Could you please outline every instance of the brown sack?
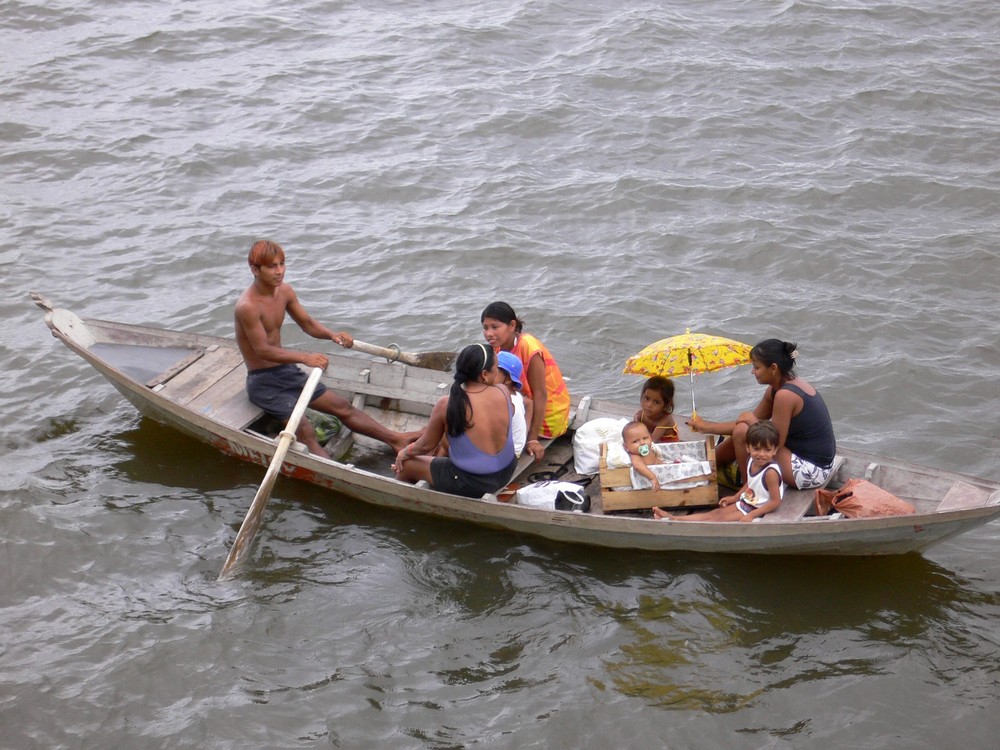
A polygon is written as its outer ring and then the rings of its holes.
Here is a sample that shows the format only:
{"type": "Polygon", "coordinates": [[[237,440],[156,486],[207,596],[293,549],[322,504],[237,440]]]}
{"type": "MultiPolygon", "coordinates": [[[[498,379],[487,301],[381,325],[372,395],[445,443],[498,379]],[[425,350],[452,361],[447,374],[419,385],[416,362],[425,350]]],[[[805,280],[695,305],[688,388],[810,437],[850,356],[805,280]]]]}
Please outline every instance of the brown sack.
{"type": "Polygon", "coordinates": [[[817,515],[827,515],[831,510],[842,513],[845,517],[852,518],[874,517],[898,515],[907,515],[915,513],[914,506],[866,480],[860,479],[849,479],[839,490],[817,489],[815,496],[815,504],[817,515]]]}

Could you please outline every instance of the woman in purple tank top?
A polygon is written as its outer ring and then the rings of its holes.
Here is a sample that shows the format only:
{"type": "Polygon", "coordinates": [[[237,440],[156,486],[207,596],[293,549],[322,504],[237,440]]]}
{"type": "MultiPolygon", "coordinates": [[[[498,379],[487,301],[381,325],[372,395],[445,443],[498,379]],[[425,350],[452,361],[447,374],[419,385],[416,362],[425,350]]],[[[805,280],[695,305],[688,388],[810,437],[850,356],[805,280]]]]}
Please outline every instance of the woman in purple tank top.
{"type": "Polygon", "coordinates": [[[465,347],[456,359],[454,381],[448,395],[440,398],[432,409],[428,424],[420,438],[399,452],[393,466],[397,479],[410,482],[425,480],[436,490],[464,496],[477,498],[500,489],[510,481],[516,465],[512,431],[513,404],[506,386],[499,384],[496,356],[492,348],[484,344],[474,344],[465,347]],[[445,457],[432,457],[446,433],[449,455],[445,457]]]}
{"type": "Polygon", "coordinates": [[[754,346],[750,353],[754,376],[759,384],[768,387],[754,411],[741,413],[734,422],[708,422],[697,416],[686,423],[695,431],[733,436],[717,446],[716,460],[719,467],[735,462],[736,467],[744,467],[747,461],[746,432],[749,425],[764,419],[770,419],[779,430],[779,448],[775,459],[780,466],[784,483],[799,489],[809,489],[823,485],[829,477],[836,452],[836,444],[831,417],[824,401],[814,387],[796,374],[794,368],[797,352],[797,344],[774,339],[767,339],[754,346]]]}

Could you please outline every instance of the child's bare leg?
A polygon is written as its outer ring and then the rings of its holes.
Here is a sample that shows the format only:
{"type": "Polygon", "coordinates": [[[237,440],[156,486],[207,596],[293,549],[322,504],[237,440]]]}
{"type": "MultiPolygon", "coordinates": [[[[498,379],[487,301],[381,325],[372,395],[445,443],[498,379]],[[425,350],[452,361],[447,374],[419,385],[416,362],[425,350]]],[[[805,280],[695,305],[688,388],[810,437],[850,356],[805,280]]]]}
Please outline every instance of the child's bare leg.
{"type": "Polygon", "coordinates": [[[739,520],[743,515],[735,505],[731,505],[715,508],[708,511],[696,513],[684,516],[674,516],[672,520],[685,521],[700,521],[707,522],[730,521],[739,520]]]}

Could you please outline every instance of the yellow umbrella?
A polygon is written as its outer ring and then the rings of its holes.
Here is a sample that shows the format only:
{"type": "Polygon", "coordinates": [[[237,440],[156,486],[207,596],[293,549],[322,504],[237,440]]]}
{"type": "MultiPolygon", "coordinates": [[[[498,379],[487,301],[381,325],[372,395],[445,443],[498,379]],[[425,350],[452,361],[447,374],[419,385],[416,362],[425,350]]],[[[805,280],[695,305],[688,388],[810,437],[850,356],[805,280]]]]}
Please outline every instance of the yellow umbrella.
{"type": "Polygon", "coordinates": [[[648,346],[628,359],[623,372],[627,374],[672,377],[688,374],[691,382],[692,418],[696,413],[694,394],[694,374],[718,370],[750,363],[751,346],[738,341],[718,336],[696,333],[691,333],[688,328],[685,333],[660,340],[648,346]]]}

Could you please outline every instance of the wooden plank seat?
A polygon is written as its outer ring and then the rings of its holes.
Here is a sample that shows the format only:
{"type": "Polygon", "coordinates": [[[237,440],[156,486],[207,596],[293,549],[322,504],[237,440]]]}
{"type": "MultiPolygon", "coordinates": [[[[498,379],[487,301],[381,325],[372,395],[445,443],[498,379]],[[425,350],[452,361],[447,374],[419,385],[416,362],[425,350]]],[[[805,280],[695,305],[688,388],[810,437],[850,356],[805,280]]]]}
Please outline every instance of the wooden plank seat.
{"type": "MultiPolygon", "coordinates": [[[[816,488],[805,490],[792,489],[786,486],[782,501],[777,510],[760,517],[759,522],[784,522],[797,521],[808,515],[814,504],[816,488]]],[[[826,487],[837,475],[844,461],[840,455],[834,459],[833,468],[828,477],[821,487],[826,487]]]]}
{"type": "Polygon", "coordinates": [[[249,402],[245,390],[246,369],[239,351],[232,347],[213,345],[176,364],[147,383],[152,390],[178,404],[189,408],[204,416],[236,429],[242,429],[260,417],[264,412],[249,402]]]}
{"type": "Polygon", "coordinates": [[[987,504],[995,494],[984,488],[974,486],[962,481],[956,481],[951,486],[938,507],[936,511],[942,511],[981,507],[987,504]]]}
{"type": "Polygon", "coordinates": [[[362,369],[357,369],[357,358],[344,358],[338,360],[331,356],[331,365],[321,382],[332,390],[352,401],[359,409],[370,403],[384,409],[388,402],[396,401],[402,410],[429,415],[432,407],[441,396],[447,395],[452,379],[445,373],[435,373],[409,367],[403,364],[374,361],[365,364],[362,369]],[[347,362],[352,364],[353,372],[345,372],[347,362]],[[354,400],[359,396],[363,397],[360,405],[354,400]]]}
{"type": "Polygon", "coordinates": [[[793,489],[787,486],[781,503],[777,509],[756,520],[763,522],[781,522],[798,521],[812,509],[816,489],[804,490],[793,489]]]}
{"type": "Polygon", "coordinates": [[[202,356],[189,362],[182,370],[174,368],[149,382],[154,384],[152,389],[181,405],[187,405],[238,367],[245,378],[245,370],[239,350],[232,347],[212,346],[205,350],[202,356]]]}
{"type": "Polygon", "coordinates": [[[264,411],[249,401],[245,388],[246,372],[242,363],[217,382],[189,402],[188,406],[201,414],[236,430],[244,429],[264,415],[264,411]]]}

